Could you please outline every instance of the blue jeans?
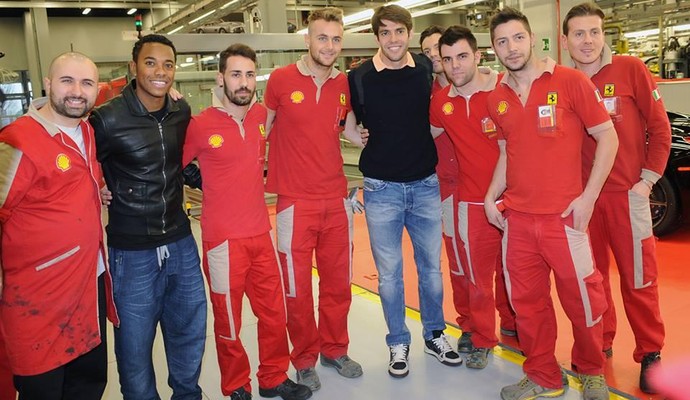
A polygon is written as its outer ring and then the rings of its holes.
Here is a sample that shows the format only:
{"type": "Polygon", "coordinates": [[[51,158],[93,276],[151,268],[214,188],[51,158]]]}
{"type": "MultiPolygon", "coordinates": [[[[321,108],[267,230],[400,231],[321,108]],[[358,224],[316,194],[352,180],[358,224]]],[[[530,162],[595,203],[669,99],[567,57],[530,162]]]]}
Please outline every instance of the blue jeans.
{"type": "Polygon", "coordinates": [[[193,235],[189,236],[167,245],[167,254],[161,254],[162,247],[157,249],[132,251],[109,248],[110,269],[113,279],[114,298],[120,319],[120,327],[114,330],[115,352],[122,394],[125,400],[159,400],[152,360],[152,349],[158,323],[161,325],[169,373],[168,384],[173,390],[172,399],[202,399],[202,393],[198,383],[205,344],[207,307],[205,291],[197,248],[193,235]]]}
{"type": "Polygon", "coordinates": [[[405,323],[405,302],[403,278],[402,239],[402,231],[405,226],[412,241],[419,282],[418,289],[424,340],[430,340],[433,336],[432,330],[445,330],[445,324],[442,305],[443,299],[443,285],[440,267],[441,241],[441,205],[438,179],[435,173],[421,180],[403,183],[387,181],[364,177],[364,192],[365,212],[372,251],[379,277],[379,292],[389,333],[386,337],[386,341],[389,346],[397,344],[407,344],[411,342],[410,333],[405,323]]]}

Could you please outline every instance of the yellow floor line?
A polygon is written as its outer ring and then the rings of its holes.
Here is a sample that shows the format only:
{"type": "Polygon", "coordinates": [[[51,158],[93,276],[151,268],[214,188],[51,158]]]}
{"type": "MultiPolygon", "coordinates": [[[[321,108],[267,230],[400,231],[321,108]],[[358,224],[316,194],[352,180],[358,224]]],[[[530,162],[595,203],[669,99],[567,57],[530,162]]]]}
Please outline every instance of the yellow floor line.
{"type": "MultiPolygon", "coordinates": [[[[522,355],[506,348],[497,345],[492,351],[495,357],[499,357],[505,360],[521,366],[526,358],[522,355]]],[[[376,303],[381,304],[379,295],[369,290],[352,283],[352,294],[376,303]]],[[[579,380],[568,373],[568,379],[569,387],[581,392],[582,388],[579,380]]],[[[421,322],[420,312],[406,306],[406,316],[416,321],[421,322]]],[[[457,338],[461,336],[462,330],[452,325],[446,324],[446,333],[457,338]]],[[[615,393],[610,393],[609,400],[627,400],[635,397],[627,397],[619,395],[615,393]]],[[[317,269],[313,269],[313,275],[318,277],[317,269]]]]}

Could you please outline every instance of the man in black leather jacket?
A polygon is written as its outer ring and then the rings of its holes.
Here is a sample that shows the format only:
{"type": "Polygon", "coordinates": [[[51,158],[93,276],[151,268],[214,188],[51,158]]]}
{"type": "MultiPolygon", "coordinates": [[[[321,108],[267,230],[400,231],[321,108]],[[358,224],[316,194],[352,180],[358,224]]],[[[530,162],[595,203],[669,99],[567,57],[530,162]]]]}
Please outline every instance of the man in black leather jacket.
{"type": "Polygon", "coordinates": [[[184,100],[174,101],[168,96],[174,77],[176,52],[173,43],[161,35],[146,35],[135,44],[130,69],[135,78],[124,88],[123,93],[92,112],[90,120],[95,130],[98,160],[102,163],[106,183],[112,193],[107,230],[110,268],[113,277],[114,299],[121,322],[115,329],[115,350],[123,399],[158,399],[151,355],[156,329],[159,322],[163,333],[173,399],[201,399],[201,390],[198,384],[206,333],[206,299],[196,243],[192,235],[189,221],[183,210],[183,176],[181,164],[182,148],[191,114],[189,106],[184,100]]]}

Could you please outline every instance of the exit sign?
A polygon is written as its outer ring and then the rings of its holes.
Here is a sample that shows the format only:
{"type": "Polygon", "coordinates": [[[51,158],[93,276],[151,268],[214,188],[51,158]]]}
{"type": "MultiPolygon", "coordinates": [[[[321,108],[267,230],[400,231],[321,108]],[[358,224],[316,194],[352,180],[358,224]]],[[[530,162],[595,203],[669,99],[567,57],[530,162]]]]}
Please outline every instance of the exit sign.
{"type": "Polygon", "coordinates": [[[550,51],[550,38],[543,38],[542,41],[542,51],[550,51]]]}

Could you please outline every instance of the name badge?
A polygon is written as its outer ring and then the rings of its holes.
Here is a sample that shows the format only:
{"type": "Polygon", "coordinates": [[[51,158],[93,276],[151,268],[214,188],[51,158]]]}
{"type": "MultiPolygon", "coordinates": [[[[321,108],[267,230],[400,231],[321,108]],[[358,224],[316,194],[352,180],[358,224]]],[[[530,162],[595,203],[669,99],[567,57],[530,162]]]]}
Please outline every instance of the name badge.
{"type": "Polygon", "coordinates": [[[549,104],[547,105],[540,105],[537,109],[537,117],[538,135],[541,137],[545,137],[552,138],[560,136],[562,134],[557,128],[558,123],[557,116],[557,108],[555,104],[549,104]]]}
{"type": "Polygon", "coordinates": [[[496,125],[490,117],[484,117],[481,122],[482,132],[489,138],[493,138],[497,136],[497,132],[496,125]]]}

